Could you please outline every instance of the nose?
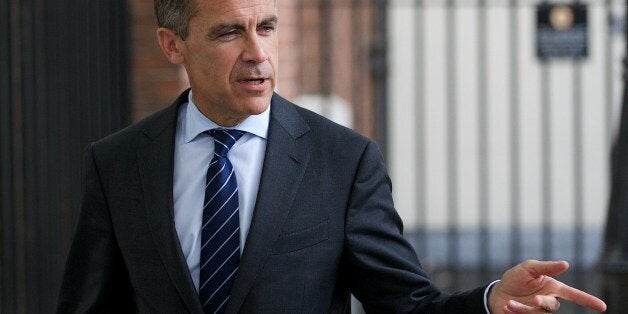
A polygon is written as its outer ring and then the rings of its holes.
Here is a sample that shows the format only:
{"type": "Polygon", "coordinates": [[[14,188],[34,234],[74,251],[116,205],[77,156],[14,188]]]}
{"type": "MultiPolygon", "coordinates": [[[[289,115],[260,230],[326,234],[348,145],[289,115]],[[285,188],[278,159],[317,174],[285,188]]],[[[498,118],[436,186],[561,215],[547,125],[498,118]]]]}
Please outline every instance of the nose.
{"type": "Polygon", "coordinates": [[[245,44],[245,47],[243,51],[242,56],[243,61],[248,62],[262,63],[268,60],[269,56],[264,47],[259,36],[256,34],[251,34],[248,38],[245,44]]]}

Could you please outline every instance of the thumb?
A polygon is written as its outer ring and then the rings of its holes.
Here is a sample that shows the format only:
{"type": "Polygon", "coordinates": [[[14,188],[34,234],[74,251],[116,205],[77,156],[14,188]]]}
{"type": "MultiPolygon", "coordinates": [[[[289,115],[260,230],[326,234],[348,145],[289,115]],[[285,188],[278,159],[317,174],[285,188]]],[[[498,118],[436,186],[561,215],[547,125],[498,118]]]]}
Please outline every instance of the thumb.
{"type": "Polygon", "coordinates": [[[569,268],[569,264],[565,261],[547,261],[527,260],[522,263],[523,268],[525,269],[535,277],[538,277],[542,275],[552,276],[556,276],[564,272],[569,268]]]}

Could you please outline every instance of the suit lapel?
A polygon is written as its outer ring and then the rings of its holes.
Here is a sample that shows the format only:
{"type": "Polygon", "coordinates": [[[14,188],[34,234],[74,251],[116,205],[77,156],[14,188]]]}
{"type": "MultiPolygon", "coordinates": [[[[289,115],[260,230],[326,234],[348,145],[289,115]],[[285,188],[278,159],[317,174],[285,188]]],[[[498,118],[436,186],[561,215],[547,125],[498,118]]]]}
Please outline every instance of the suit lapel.
{"type": "Polygon", "coordinates": [[[167,109],[154,119],[148,128],[144,130],[144,137],[145,143],[138,149],[137,154],[147,219],[154,241],[171,280],[190,311],[194,313],[202,313],[202,308],[193,284],[176,232],[174,223],[172,190],[173,184],[173,166],[174,144],[176,129],[177,114],[179,105],[187,101],[187,92],[184,92],[171,107],[167,109]]]}
{"type": "Polygon", "coordinates": [[[272,246],[277,238],[291,206],[309,161],[308,147],[304,145],[302,136],[309,131],[309,127],[290,103],[275,94],[272,99],[271,114],[267,145],[258,194],[250,229],[230,298],[226,313],[237,313],[253,285],[260,268],[270,254],[272,246]]]}

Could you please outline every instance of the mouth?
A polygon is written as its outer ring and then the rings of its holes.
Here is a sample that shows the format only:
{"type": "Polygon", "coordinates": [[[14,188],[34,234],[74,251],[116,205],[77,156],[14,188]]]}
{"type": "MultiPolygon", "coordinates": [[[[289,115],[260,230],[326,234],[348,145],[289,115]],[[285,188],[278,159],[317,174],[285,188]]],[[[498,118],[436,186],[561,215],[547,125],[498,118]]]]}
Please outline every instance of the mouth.
{"type": "Polygon", "coordinates": [[[271,79],[266,77],[248,77],[246,78],[242,78],[237,81],[237,85],[244,91],[251,93],[258,94],[263,93],[267,93],[272,84],[271,83],[271,79]]]}
{"type": "Polygon", "coordinates": [[[251,78],[247,79],[243,79],[239,81],[245,84],[256,85],[260,85],[265,83],[268,79],[264,78],[251,78]]]}

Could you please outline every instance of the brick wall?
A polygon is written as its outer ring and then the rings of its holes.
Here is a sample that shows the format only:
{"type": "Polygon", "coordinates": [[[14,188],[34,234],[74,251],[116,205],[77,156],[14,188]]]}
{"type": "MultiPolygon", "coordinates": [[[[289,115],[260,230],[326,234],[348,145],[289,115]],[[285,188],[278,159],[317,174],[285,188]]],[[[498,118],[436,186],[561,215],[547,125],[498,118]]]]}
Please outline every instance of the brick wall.
{"type": "Polygon", "coordinates": [[[131,13],[132,36],[131,37],[131,90],[133,103],[132,118],[136,121],[156,111],[169,105],[183,89],[187,88],[186,78],[181,67],[171,64],[163,54],[157,43],[156,34],[157,25],[155,20],[152,0],[133,0],[129,2],[131,13]]]}

